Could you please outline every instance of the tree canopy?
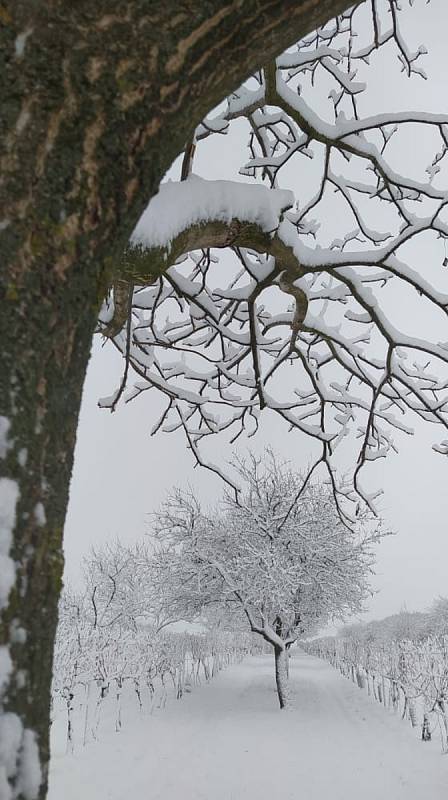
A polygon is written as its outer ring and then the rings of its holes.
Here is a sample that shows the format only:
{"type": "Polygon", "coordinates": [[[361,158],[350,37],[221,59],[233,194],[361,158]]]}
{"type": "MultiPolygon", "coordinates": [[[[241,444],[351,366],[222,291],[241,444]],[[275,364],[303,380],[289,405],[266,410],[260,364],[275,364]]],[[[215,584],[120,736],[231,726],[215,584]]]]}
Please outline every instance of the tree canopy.
{"type": "MultiPolygon", "coordinates": [[[[197,620],[211,608],[246,620],[249,629],[260,636],[274,648],[277,661],[286,658],[286,649],[299,638],[331,620],[359,612],[369,592],[369,580],[374,561],[373,548],[383,534],[379,525],[375,525],[369,515],[352,528],[341,522],[330,487],[312,482],[268,452],[264,460],[252,457],[234,464],[244,487],[239,495],[227,491],[219,505],[209,510],[202,509],[193,495],[179,491],[173,493],[153,518],[158,548],[149,554],[147,579],[164,608],[166,618],[197,620]]],[[[281,708],[286,704],[284,675],[276,674],[281,708]]]]}

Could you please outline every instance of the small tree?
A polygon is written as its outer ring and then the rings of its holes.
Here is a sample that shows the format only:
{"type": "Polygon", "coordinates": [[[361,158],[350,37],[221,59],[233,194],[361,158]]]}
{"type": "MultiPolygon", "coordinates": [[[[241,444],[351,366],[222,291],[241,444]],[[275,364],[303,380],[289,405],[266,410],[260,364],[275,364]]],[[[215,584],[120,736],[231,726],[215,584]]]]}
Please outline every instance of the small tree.
{"type": "Polygon", "coordinates": [[[171,608],[184,609],[184,618],[197,619],[209,606],[217,606],[238,616],[244,615],[251,631],[263,637],[274,649],[277,692],[281,709],[287,705],[287,650],[290,645],[316,625],[349,612],[358,612],[368,591],[368,575],[372,571],[373,557],[372,546],[381,536],[378,526],[371,530],[363,523],[354,530],[341,522],[330,490],[326,486],[305,481],[285,463],[280,463],[270,452],[262,463],[254,457],[234,463],[246,488],[240,495],[226,494],[218,508],[204,512],[193,495],[177,491],[169,498],[156,518],[156,535],[161,545],[151,559],[153,576],[163,585],[166,599],[171,608]]]}

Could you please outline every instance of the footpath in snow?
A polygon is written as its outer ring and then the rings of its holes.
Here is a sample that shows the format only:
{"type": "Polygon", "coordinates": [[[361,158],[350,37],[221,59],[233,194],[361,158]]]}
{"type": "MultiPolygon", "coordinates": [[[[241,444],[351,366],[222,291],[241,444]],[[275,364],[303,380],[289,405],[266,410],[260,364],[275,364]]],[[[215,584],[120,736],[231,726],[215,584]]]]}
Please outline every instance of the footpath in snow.
{"type": "Polygon", "coordinates": [[[448,757],[441,754],[438,740],[423,744],[409,725],[381,707],[326,663],[298,652],[291,661],[292,707],[281,713],[277,706],[273,674],[273,659],[267,656],[250,658],[220,674],[217,678],[151,716],[143,714],[134,717],[120,733],[112,733],[71,755],[55,755],[52,761],[49,800],[233,800],[410,800],[448,800],[448,757]]]}

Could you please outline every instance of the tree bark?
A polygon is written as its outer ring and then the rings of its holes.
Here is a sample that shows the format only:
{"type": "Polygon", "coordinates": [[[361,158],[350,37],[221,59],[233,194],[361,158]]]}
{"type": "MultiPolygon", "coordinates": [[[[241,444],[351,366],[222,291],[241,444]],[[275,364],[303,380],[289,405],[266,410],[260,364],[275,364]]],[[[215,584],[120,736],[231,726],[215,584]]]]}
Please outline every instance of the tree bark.
{"type": "Polygon", "coordinates": [[[275,665],[275,674],[277,691],[280,708],[283,709],[289,704],[288,681],[288,665],[287,663],[288,655],[285,647],[274,645],[275,665]]]}
{"type": "Polygon", "coordinates": [[[0,7],[0,93],[2,112],[0,143],[0,332],[2,352],[0,370],[0,559],[3,565],[0,597],[3,676],[0,719],[0,732],[15,730],[0,788],[1,797],[28,800],[46,796],[52,652],[63,564],[62,539],[81,393],[99,305],[115,274],[130,233],[149,198],[203,116],[250,73],[305,34],[351,4],[348,0],[209,0],[196,4],[142,0],[69,0],[2,0],[0,7]]]}

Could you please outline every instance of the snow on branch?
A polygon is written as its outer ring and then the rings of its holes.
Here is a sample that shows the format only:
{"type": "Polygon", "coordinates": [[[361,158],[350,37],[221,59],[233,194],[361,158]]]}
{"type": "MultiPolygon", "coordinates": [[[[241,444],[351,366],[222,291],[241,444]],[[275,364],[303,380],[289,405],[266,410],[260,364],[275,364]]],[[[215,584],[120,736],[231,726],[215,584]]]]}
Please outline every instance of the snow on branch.
{"type": "Polygon", "coordinates": [[[131,237],[131,245],[136,246],[140,245],[145,248],[166,247],[184,230],[204,222],[218,221],[230,223],[233,219],[256,224],[264,233],[276,230],[283,212],[294,204],[294,196],[292,192],[279,189],[272,191],[263,186],[242,184],[231,181],[209,181],[191,174],[184,182],[167,182],[161,186],[157,195],[151,200],[139,221],[131,237]]]}
{"type": "MultiPolygon", "coordinates": [[[[229,98],[227,108],[202,124],[196,134],[196,153],[203,139],[226,132],[237,117],[247,121],[248,151],[241,147],[241,173],[247,182],[207,181],[193,175],[180,182],[163,184],[139,221],[118,271],[113,291],[101,313],[99,328],[125,356],[127,367],[118,393],[100,404],[112,408],[152,388],[166,397],[166,407],[154,430],[183,430],[197,463],[206,464],[201,445],[219,432],[232,441],[257,433],[261,412],[268,409],[319,447],[316,463],[325,465],[337,497],[362,498],[371,506],[374,500],[362,488],[359,469],[395,449],[393,429],[411,434],[412,416],[448,429],[448,207],[448,113],[385,110],[370,115],[367,101],[369,81],[395,47],[397,71],[387,61],[390,80],[397,84],[422,73],[423,46],[413,53],[404,40],[399,6],[385,1],[372,3],[370,18],[365,5],[351,10],[305,39],[259,72],[229,98]],[[406,173],[397,154],[414,139],[416,129],[431,146],[426,165],[410,163],[406,173]],[[348,437],[358,449],[345,490],[337,477],[335,451],[348,437]],[[279,188],[291,168],[307,176],[296,187],[296,193],[279,188]],[[430,242],[432,257],[421,264],[411,253],[417,241],[430,242]],[[428,311],[440,334],[428,333],[428,311]],[[138,376],[134,387],[124,390],[129,375],[138,376]],[[409,319],[404,322],[402,309],[409,307],[409,319]],[[217,253],[228,250],[220,263],[217,253]]],[[[435,450],[446,454],[446,429],[435,450]]]]}

